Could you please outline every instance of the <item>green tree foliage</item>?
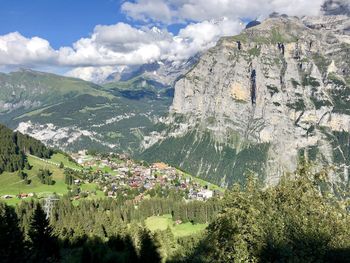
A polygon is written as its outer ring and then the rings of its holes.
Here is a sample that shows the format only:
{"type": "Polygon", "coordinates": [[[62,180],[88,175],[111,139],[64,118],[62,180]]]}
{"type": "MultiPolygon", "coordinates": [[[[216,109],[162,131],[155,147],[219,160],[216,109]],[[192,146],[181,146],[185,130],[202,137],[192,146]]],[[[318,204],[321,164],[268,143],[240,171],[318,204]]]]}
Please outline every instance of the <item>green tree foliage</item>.
{"type": "Polygon", "coordinates": [[[40,204],[38,204],[35,209],[33,215],[31,219],[30,225],[28,233],[30,244],[30,262],[54,262],[58,260],[59,256],[59,249],[57,239],[53,233],[53,229],[50,224],[40,204]]]}
{"type": "Polygon", "coordinates": [[[48,158],[53,154],[52,150],[47,148],[44,144],[26,135],[24,135],[18,132],[14,132],[5,126],[0,124],[0,173],[5,171],[12,172],[26,168],[30,168],[25,155],[27,153],[34,155],[41,158],[48,158]]]}
{"type": "Polygon", "coordinates": [[[188,261],[193,262],[218,262],[346,262],[350,257],[350,242],[349,238],[350,232],[348,226],[350,222],[347,211],[341,207],[337,201],[327,196],[322,196],[314,179],[307,169],[301,168],[293,178],[283,178],[277,186],[264,191],[257,188],[254,180],[250,180],[244,190],[236,186],[225,198],[225,208],[215,221],[209,225],[206,239],[188,261]]]}
{"type": "Polygon", "coordinates": [[[15,136],[17,139],[17,144],[20,149],[25,153],[28,153],[32,155],[36,156],[40,158],[50,158],[53,153],[52,149],[47,148],[43,143],[27,135],[24,135],[18,132],[15,132],[15,136]]]}
{"type": "Polygon", "coordinates": [[[146,263],[157,263],[161,262],[161,257],[159,251],[159,244],[158,246],[157,241],[155,238],[148,229],[142,229],[140,232],[140,241],[141,245],[140,250],[140,261],[146,263]]]}
{"type": "MultiPolygon", "coordinates": [[[[45,254],[41,249],[43,241],[47,245],[56,240],[55,235],[60,241],[60,251],[64,258],[63,262],[165,262],[253,262],[349,262],[350,254],[350,218],[347,210],[348,202],[340,201],[332,195],[331,188],[322,190],[319,183],[327,181],[326,172],[312,175],[309,169],[301,167],[296,174],[283,177],[277,186],[260,189],[255,179],[250,175],[244,188],[236,185],[226,194],[223,200],[212,200],[205,202],[185,202],[177,199],[155,197],[136,204],[128,200],[123,202],[108,198],[97,200],[80,200],[78,205],[65,196],[55,203],[49,223],[40,207],[38,212],[37,204],[32,201],[20,203],[16,209],[22,227],[29,238],[31,260],[47,258],[55,259],[57,254],[45,246],[45,254]],[[208,222],[209,226],[205,233],[180,238],[173,235],[171,228],[153,233],[141,227],[144,220],[151,215],[172,214],[174,220],[183,220],[187,222],[208,222]]],[[[1,216],[0,226],[4,221],[1,216]]],[[[50,244],[51,249],[57,247],[50,244]]]]}
{"type": "Polygon", "coordinates": [[[28,174],[21,170],[19,171],[18,172],[18,176],[19,176],[21,180],[25,180],[28,176],[28,174]]]}
{"type": "Polygon", "coordinates": [[[72,185],[74,182],[74,178],[75,172],[73,170],[69,169],[65,169],[64,173],[65,177],[65,184],[70,185],[72,185]]]}
{"type": "Polygon", "coordinates": [[[3,203],[0,203],[0,262],[8,263],[13,262],[25,262],[25,254],[24,237],[19,225],[18,217],[13,208],[8,206],[3,203]]]}
{"type": "Polygon", "coordinates": [[[108,263],[110,262],[131,263],[144,262],[139,260],[134,245],[131,239],[128,235],[124,237],[118,236],[111,236],[107,242],[98,237],[94,237],[87,240],[83,246],[81,257],[81,262],[95,263],[108,263]]]}
{"type": "Polygon", "coordinates": [[[37,174],[37,176],[42,184],[52,185],[55,183],[54,179],[53,181],[51,176],[53,174],[49,171],[51,170],[45,169],[40,169],[37,174]]]}
{"type": "Polygon", "coordinates": [[[13,172],[24,168],[27,161],[24,152],[20,148],[17,143],[17,136],[9,129],[2,125],[0,125],[0,173],[5,172],[3,171],[13,172]]]}
{"type": "Polygon", "coordinates": [[[22,170],[20,170],[19,172],[18,170],[18,175],[21,180],[23,180],[23,183],[26,184],[30,184],[31,182],[32,181],[28,179],[28,174],[26,173],[22,170]]]}

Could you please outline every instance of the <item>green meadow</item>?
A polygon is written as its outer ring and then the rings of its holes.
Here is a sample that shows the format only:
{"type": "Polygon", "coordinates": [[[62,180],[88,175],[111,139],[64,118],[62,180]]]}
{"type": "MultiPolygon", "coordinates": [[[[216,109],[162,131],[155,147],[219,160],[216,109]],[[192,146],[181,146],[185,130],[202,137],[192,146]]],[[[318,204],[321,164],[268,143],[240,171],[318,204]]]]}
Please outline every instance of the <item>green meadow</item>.
{"type": "Polygon", "coordinates": [[[169,227],[176,238],[177,237],[183,237],[188,236],[202,232],[207,226],[207,224],[193,224],[189,222],[180,224],[176,224],[172,219],[171,214],[166,214],[168,215],[158,216],[154,216],[150,217],[145,220],[145,224],[149,230],[153,232],[159,230],[165,230],[169,227]]]}

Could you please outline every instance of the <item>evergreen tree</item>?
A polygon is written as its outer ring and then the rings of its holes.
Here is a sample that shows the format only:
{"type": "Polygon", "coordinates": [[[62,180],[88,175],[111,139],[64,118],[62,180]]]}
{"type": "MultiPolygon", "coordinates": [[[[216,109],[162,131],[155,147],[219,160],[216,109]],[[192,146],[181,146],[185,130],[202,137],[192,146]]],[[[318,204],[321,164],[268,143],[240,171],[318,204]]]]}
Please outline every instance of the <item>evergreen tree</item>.
{"type": "Polygon", "coordinates": [[[54,236],[52,227],[50,225],[49,221],[46,217],[46,215],[42,208],[40,204],[38,204],[34,211],[34,213],[31,219],[28,235],[29,236],[31,252],[31,259],[30,257],[31,262],[54,262],[58,260],[59,256],[59,249],[56,237],[54,236]]]}
{"type": "Polygon", "coordinates": [[[159,247],[151,233],[148,229],[142,229],[140,232],[140,241],[141,245],[140,250],[140,262],[147,263],[156,263],[161,262],[161,257],[159,251],[159,247]]]}
{"type": "Polygon", "coordinates": [[[10,207],[0,202],[0,262],[6,263],[15,262],[25,262],[24,236],[18,224],[19,223],[17,215],[12,207],[10,207]]]}
{"type": "Polygon", "coordinates": [[[25,180],[28,176],[28,174],[21,170],[19,171],[18,172],[18,176],[19,176],[21,180],[25,180]]]}
{"type": "Polygon", "coordinates": [[[26,156],[27,153],[43,158],[48,158],[52,155],[53,151],[45,146],[44,144],[27,135],[24,135],[18,132],[14,132],[5,126],[0,124],[0,173],[5,171],[12,172],[23,169],[24,167],[28,169],[30,166],[28,163],[26,156]]]}
{"type": "Polygon", "coordinates": [[[51,175],[52,175],[51,171],[47,169],[40,169],[37,174],[37,176],[42,184],[52,185],[56,182],[53,180],[52,179],[51,175]]]}

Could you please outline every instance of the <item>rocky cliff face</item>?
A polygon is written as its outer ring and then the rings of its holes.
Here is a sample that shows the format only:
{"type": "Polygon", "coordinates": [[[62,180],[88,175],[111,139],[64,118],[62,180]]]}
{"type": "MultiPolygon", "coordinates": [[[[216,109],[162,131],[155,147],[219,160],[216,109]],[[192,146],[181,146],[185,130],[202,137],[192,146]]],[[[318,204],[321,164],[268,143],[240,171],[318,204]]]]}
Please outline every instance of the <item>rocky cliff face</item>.
{"type": "Polygon", "coordinates": [[[350,31],[350,19],[346,16],[329,16],[300,19],[283,17],[270,18],[260,25],[247,29],[237,36],[222,38],[216,46],[203,55],[197,65],[182,78],[175,86],[175,94],[169,117],[160,122],[158,131],[154,131],[144,142],[145,151],[143,157],[150,159],[162,158],[171,163],[187,169],[196,174],[218,183],[227,184],[244,180],[248,173],[255,173],[267,184],[274,184],[283,173],[295,169],[301,157],[314,161],[321,167],[331,167],[330,172],[332,181],[347,183],[347,170],[350,163],[350,31]]]}

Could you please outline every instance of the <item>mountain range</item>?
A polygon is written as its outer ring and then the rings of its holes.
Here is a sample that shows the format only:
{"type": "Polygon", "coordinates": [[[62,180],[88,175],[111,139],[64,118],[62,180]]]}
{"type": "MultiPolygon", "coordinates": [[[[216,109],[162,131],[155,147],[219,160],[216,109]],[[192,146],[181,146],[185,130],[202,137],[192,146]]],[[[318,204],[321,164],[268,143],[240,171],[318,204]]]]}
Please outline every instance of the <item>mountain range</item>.
{"type": "Polygon", "coordinates": [[[256,174],[263,184],[275,184],[283,173],[294,171],[301,159],[317,163],[315,170],[327,169],[336,188],[348,185],[348,168],[350,164],[350,18],[345,15],[296,18],[276,15],[243,31],[240,35],[220,39],[216,46],[201,55],[179,64],[162,61],[133,68],[112,74],[100,84],[44,73],[26,70],[0,75],[0,122],[43,141],[48,145],[70,151],[85,149],[129,152],[137,158],[153,161],[161,160],[213,182],[226,186],[238,182],[244,182],[249,174],[256,174]]]}
{"type": "Polygon", "coordinates": [[[293,17],[279,16],[268,19],[261,24],[247,29],[237,36],[222,38],[216,46],[203,55],[197,65],[176,83],[174,100],[170,109],[169,117],[162,120],[162,130],[153,133],[144,140],[143,145],[145,150],[142,155],[147,160],[162,158],[166,161],[212,181],[225,185],[244,181],[250,173],[258,175],[261,181],[267,184],[275,184],[283,173],[294,171],[302,158],[317,163],[318,170],[328,166],[333,181],[347,185],[350,154],[350,85],[350,52],[349,17],[341,16],[305,17],[301,19],[293,17]]]}
{"type": "Polygon", "coordinates": [[[1,89],[0,102],[0,121],[10,127],[31,135],[51,146],[71,151],[75,151],[88,148],[106,151],[116,150],[134,152],[138,147],[147,129],[154,125],[154,120],[159,116],[166,114],[173,95],[173,87],[168,83],[159,81],[147,76],[148,71],[133,73],[126,78],[123,74],[123,80],[115,82],[107,81],[103,86],[77,79],[25,69],[16,72],[0,75],[0,85],[1,89]]]}

